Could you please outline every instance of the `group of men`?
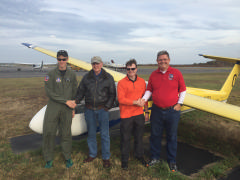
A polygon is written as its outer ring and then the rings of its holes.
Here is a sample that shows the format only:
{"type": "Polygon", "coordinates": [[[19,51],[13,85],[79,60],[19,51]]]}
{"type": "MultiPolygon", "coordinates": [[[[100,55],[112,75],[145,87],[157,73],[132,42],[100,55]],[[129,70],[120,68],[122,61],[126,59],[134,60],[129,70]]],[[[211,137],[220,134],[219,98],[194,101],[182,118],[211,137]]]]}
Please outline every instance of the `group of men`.
{"type": "MultiPolygon", "coordinates": [[[[180,117],[180,111],[186,92],[186,88],[183,77],[180,71],[169,66],[170,58],[167,51],[160,51],[157,55],[158,70],[153,71],[149,79],[147,87],[144,79],[137,75],[137,63],[135,59],[129,60],[126,64],[127,76],[119,81],[117,87],[117,97],[119,104],[121,121],[120,125],[121,145],[121,165],[122,169],[127,170],[130,150],[131,135],[133,134],[134,138],[134,157],[145,166],[153,166],[157,163],[159,163],[161,147],[161,140],[164,129],[166,129],[167,149],[167,160],[171,171],[176,171],[177,133],[178,124],[180,117]],[[149,121],[149,114],[148,101],[151,96],[153,101],[150,120],[151,126],[150,147],[151,157],[148,162],[145,161],[144,156],[143,138],[145,121],[149,121]]],[[[46,163],[45,168],[51,168],[53,165],[53,159],[54,145],[57,129],[59,129],[59,135],[61,139],[61,145],[67,168],[71,167],[73,164],[71,157],[72,139],[71,134],[71,123],[75,113],[75,108],[84,98],[85,104],[85,119],[87,124],[88,136],[87,141],[89,150],[89,154],[83,163],[88,163],[94,160],[97,156],[97,142],[96,138],[97,122],[100,128],[101,144],[103,167],[107,168],[111,166],[110,159],[109,111],[112,107],[116,99],[116,89],[113,77],[103,69],[103,63],[101,57],[97,56],[91,57],[92,70],[87,73],[82,79],[78,87],[76,76],[71,70],[67,68],[68,54],[64,49],[57,52],[58,66],[45,77],[45,87],[46,93],[49,99],[44,119],[43,134],[43,153],[46,163]]]]}

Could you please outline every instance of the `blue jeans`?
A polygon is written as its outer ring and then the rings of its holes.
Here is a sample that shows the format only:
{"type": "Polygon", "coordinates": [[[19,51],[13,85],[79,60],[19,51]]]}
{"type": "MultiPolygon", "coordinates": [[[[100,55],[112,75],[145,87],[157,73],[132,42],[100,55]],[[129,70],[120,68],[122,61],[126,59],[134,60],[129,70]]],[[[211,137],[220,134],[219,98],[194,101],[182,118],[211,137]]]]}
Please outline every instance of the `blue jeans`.
{"type": "Polygon", "coordinates": [[[162,110],[155,105],[153,103],[150,120],[151,124],[150,148],[151,154],[151,158],[154,159],[158,159],[160,158],[161,146],[162,135],[165,127],[166,131],[167,147],[167,159],[168,163],[176,163],[177,143],[177,134],[178,124],[180,117],[180,111],[177,111],[172,108],[171,108],[167,110],[162,110]]]}
{"type": "Polygon", "coordinates": [[[104,109],[97,110],[93,110],[86,108],[85,115],[85,119],[87,124],[88,136],[87,140],[88,144],[89,152],[89,156],[94,158],[95,157],[97,156],[97,143],[96,139],[97,123],[98,122],[100,128],[101,140],[102,155],[102,159],[106,160],[110,158],[110,145],[109,126],[109,112],[104,110],[104,109]]]}

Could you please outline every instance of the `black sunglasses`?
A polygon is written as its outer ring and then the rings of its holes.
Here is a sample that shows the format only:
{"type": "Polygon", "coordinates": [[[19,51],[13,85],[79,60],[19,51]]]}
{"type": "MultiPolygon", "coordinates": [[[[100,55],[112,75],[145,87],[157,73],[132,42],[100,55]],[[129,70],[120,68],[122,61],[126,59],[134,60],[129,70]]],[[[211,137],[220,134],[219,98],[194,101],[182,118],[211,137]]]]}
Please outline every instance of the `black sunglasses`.
{"type": "Polygon", "coordinates": [[[132,70],[133,71],[137,68],[126,68],[127,70],[128,71],[132,70]]]}
{"type": "Polygon", "coordinates": [[[57,58],[58,61],[66,61],[68,59],[66,58],[62,58],[64,59],[57,58]]]}
{"type": "Polygon", "coordinates": [[[91,64],[93,65],[97,65],[101,63],[98,63],[94,62],[94,63],[91,64]]]}

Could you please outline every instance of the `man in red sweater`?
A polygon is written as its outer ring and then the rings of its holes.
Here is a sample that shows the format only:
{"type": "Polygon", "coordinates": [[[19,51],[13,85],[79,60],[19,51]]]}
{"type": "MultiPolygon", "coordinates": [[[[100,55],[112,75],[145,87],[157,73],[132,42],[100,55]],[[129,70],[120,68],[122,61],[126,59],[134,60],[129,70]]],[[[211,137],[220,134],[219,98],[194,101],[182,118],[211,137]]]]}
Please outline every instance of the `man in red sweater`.
{"type": "Polygon", "coordinates": [[[134,133],[134,150],[135,158],[140,161],[144,166],[146,163],[143,156],[144,155],[143,140],[144,128],[145,120],[148,121],[149,115],[147,103],[144,105],[145,111],[145,119],[144,114],[142,104],[143,106],[141,99],[144,94],[146,89],[146,85],[145,80],[137,76],[137,63],[135,59],[130,59],[126,64],[127,76],[118,82],[117,91],[118,98],[120,111],[121,122],[120,126],[121,140],[121,154],[122,168],[127,171],[128,167],[128,161],[129,157],[130,147],[131,134],[134,133]]]}
{"type": "Polygon", "coordinates": [[[177,171],[176,159],[177,147],[177,135],[178,123],[180,118],[180,114],[181,106],[183,103],[186,92],[186,88],[183,77],[180,71],[174,68],[170,67],[170,59],[169,55],[167,51],[160,51],[157,56],[158,69],[153,72],[150,76],[148,83],[147,90],[143,98],[146,102],[151,95],[152,97],[153,103],[151,111],[151,115],[150,119],[151,125],[151,132],[150,143],[151,159],[148,165],[152,166],[159,162],[161,147],[162,134],[164,129],[166,129],[167,149],[167,160],[171,171],[177,171]]]}

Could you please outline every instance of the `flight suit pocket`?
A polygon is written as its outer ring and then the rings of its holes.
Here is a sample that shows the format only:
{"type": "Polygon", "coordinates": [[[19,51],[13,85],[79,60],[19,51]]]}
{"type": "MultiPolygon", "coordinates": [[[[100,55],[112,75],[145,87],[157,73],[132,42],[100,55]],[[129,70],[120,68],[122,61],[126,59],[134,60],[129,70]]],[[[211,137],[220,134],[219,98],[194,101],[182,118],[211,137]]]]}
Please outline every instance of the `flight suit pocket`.
{"type": "Polygon", "coordinates": [[[67,77],[65,78],[65,82],[66,88],[72,87],[71,86],[71,79],[67,77]]]}

